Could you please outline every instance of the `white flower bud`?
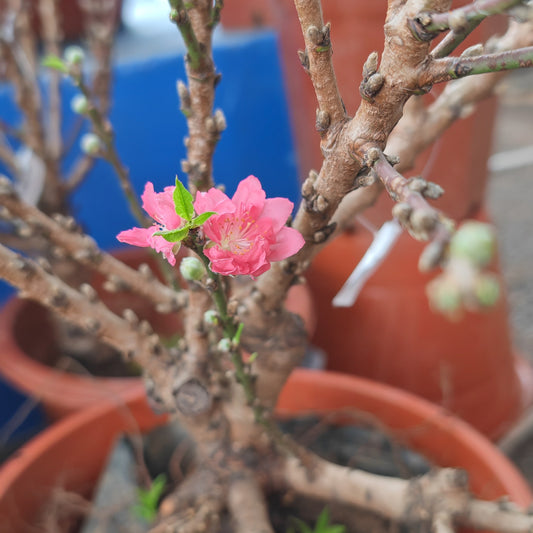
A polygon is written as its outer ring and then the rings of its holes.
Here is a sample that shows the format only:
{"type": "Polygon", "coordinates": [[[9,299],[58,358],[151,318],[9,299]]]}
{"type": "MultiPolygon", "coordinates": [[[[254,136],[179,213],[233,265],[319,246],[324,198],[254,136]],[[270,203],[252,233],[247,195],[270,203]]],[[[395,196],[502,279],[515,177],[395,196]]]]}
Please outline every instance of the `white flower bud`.
{"type": "Polygon", "coordinates": [[[191,281],[200,281],[205,274],[205,269],[202,263],[198,258],[194,257],[186,257],[181,260],[180,266],[180,271],[184,279],[191,281]]]}
{"type": "Polygon", "coordinates": [[[217,349],[223,352],[228,352],[232,349],[231,348],[232,343],[231,343],[230,339],[226,338],[222,338],[219,342],[217,347],[219,348],[217,349]]]}
{"type": "Polygon", "coordinates": [[[218,314],[216,311],[212,310],[207,310],[204,314],[204,320],[206,324],[214,325],[218,325],[218,314]]]}
{"type": "Polygon", "coordinates": [[[66,47],[64,54],[64,59],[67,64],[74,65],[78,65],[82,63],[85,57],[85,53],[81,47],[73,45],[66,47]]]}
{"type": "Polygon", "coordinates": [[[89,103],[86,97],[82,94],[78,94],[72,98],[70,105],[71,109],[77,114],[84,115],[88,114],[89,107],[89,103]]]}
{"type": "Polygon", "coordinates": [[[82,151],[88,155],[95,156],[99,154],[101,150],[102,146],[101,142],[99,138],[96,134],[92,133],[88,133],[81,136],[80,144],[82,151]]]}

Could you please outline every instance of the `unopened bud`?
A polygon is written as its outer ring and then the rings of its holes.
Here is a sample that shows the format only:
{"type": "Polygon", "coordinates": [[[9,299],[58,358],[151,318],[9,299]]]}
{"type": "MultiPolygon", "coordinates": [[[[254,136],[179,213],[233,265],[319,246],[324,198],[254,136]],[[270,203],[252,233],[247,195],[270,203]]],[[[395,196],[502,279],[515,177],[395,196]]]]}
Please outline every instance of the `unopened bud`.
{"type": "Polygon", "coordinates": [[[490,262],[495,250],[495,237],[492,228],[487,224],[475,221],[467,221],[459,228],[453,236],[450,245],[450,254],[453,256],[468,259],[476,265],[480,267],[486,266],[490,262]]]}
{"type": "Polygon", "coordinates": [[[67,47],[64,52],[64,59],[68,64],[73,65],[80,65],[83,61],[85,57],[84,50],[78,46],[73,45],[67,47]]]}
{"type": "Polygon", "coordinates": [[[479,277],[476,281],[474,290],[477,301],[481,307],[491,307],[495,305],[499,299],[500,293],[500,285],[496,277],[490,274],[486,274],[479,277]]]}
{"type": "Polygon", "coordinates": [[[449,316],[457,315],[461,308],[462,302],[462,298],[460,290],[452,280],[446,279],[437,279],[428,285],[427,291],[430,304],[434,310],[449,316]]]}
{"type": "Polygon", "coordinates": [[[207,310],[204,314],[204,320],[206,324],[214,325],[218,325],[219,321],[218,313],[216,311],[212,310],[207,310]]]}
{"type": "Polygon", "coordinates": [[[219,342],[217,346],[220,351],[224,352],[228,352],[231,350],[231,346],[232,344],[230,339],[226,338],[222,338],[219,342]]]}
{"type": "Polygon", "coordinates": [[[73,111],[78,114],[83,115],[88,114],[89,108],[89,103],[86,97],[82,94],[78,94],[72,98],[70,106],[73,111]]]}
{"type": "Polygon", "coordinates": [[[100,153],[102,146],[101,142],[99,138],[96,134],[92,133],[87,133],[82,136],[80,141],[80,145],[83,152],[89,155],[94,156],[98,155],[100,153]]]}
{"type": "Polygon", "coordinates": [[[198,258],[194,257],[186,257],[181,260],[180,266],[180,271],[183,278],[189,281],[198,281],[202,279],[205,274],[205,269],[202,263],[198,258]]]}

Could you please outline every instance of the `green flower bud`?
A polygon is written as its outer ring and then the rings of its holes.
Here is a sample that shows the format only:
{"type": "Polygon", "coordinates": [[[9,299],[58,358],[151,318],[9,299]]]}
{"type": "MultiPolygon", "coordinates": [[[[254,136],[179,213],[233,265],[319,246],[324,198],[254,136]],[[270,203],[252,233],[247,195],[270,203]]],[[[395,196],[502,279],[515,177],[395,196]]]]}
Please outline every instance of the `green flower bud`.
{"type": "Polygon", "coordinates": [[[212,325],[218,325],[219,321],[218,313],[216,311],[212,310],[207,310],[204,314],[204,319],[205,323],[212,325]]]}
{"type": "Polygon", "coordinates": [[[83,61],[85,57],[84,51],[80,46],[71,45],[66,48],[64,52],[64,59],[67,64],[74,65],[80,65],[83,61]]]}
{"type": "Polygon", "coordinates": [[[198,281],[202,279],[205,274],[205,269],[202,263],[198,258],[194,257],[186,257],[181,260],[180,266],[180,271],[184,279],[191,281],[198,281]]]}
{"type": "Polygon", "coordinates": [[[453,236],[450,245],[450,254],[455,257],[468,259],[476,265],[480,267],[486,266],[490,261],[495,251],[495,237],[492,229],[490,225],[484,223],[473,221],[467,221],[456,232],[453,236]]]}
{"type": "Polygon", "coordinates": [[[102,146],[101,142],[99,138],[96,134],[92,133],[87,133],[82,136],[80,141],[80,145],[83,152],[89,155],[94,156],[98,155],[100,153],[102,146]]]}
{"type": "Polygon", "coordinates": [[[437,311],[446,315],[455,315],[460,311],[462,304],[462,298],[460,290],[452,280],[446,279],[437,279],[428,286],[428,297],[432,308],[437,311]]]}
{"type": "Polygon", "coordinates": [[[230,339],[226,338],[222,338],[219,342],[217,346],[219,351],[225,352],[229,352],[231,349],[232,344],[230,339]]]}
{"type": "Polygon", "coordinates": [[[86,97],[82,94],[77,94],[79,95],[74,96],[71,102],[70,106],[73,111],[78,114],[83,115],[87,115],[89,110],[89,103],[86,97]]]}
{"type": "Polygon", "coordinates": [[[483,307],[491,307],[495,305],[499,299],[500,295],[500,285],[496,276],[490,274],[486,274],[479,277],[476,281],[474,290],[477,301],[483,307]]]}

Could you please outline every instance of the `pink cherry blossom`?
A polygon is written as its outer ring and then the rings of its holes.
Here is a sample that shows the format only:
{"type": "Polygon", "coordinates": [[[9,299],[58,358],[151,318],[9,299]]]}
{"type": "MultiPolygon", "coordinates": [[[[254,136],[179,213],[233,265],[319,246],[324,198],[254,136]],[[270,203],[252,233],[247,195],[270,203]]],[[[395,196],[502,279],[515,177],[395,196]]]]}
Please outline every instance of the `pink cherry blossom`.
{"type": "Polygon", "coordinates": [[[203,226],[204,233],[211,242],[205,247],[204,252],[211,262],[210,266],[213,271],[225,275],[248,275],[256,277],[268,270],[272,262],[281,260],[291,256],[301,249],[305,240],[297,230],[284,226],[292,210],[294,204],[287,199],[279,198],[267,199],[259,181],[255,176],[249,176],[240,183],[234,195],[231,199],[218,189],[211,189],[206,192],[198,192],[194,204],[195,209],[198,214],[209,211],[217,213],[207,220],[203,226]]]}
{"type": "Polygon", "coordinates": [[[157,252],[161,252],[171,265],[175,265],[176,259],[174,252],[175,243],[169,242],[162,237],[152,235],[157,231],[177,229],[182,225],[183,221],[176,213],[173,198],[174,186],[166,187],[162,193],[155,193],[152,182],[147,182],[142,197],[142,205],[144,209],[156,223],[148,228],[142,228],[136,227],[121,232],[117,235],[117,239],[122,242],[141,247],[151,247],[157,252]]]}

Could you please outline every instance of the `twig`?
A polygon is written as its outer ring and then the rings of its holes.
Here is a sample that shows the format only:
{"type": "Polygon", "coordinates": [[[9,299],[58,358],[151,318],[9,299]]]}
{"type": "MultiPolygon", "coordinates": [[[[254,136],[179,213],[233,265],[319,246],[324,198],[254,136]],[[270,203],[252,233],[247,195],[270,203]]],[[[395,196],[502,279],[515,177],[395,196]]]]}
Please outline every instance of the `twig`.
{"type": "MultiPolygon", "coordinates": [[[[413,22],[422,29],[425,34],[434,34],[451,29],[457,32],[463,31],[468,27],[470,23],[480,22],[488,16],[501,13],[510,8],[522,3],[522,0],[477,0],[477,1],[457,9],[442,13],[423,12],[416,16],[413,22]]],[[[419,32],[418,36],[424,38],[419,32]]],[[[415,26],[414,31],[417,31],[415,26]]]]}
{"type": "Polygon", "coordinates": [[[154,304],[160,312],[174,312],[184,307],[187,301],[185,293],[174,291],[158,281],[153,274],[148,280],[146,275],[129,267],[105,252],[98,250],[93,240],[80,232],[77,226],[71,218],[59,216],[54,219],[49,217],[36,208],[20,200],[11,188],[8,180],[0,178],[0,205],[6,207],[13,217],[17,217],[26,222],[36,234],[45,234],[52,244],[62,249],[68,256],[105,276],[108,280],[108,286],[114,290],[130,290],[146,298],[154,304]]]}
{"type": "Polygon", "coordinates": [[[491,54],[487,54],[471,57],[453,57],[437,59],[430,63],[421,75],[420,81],[421,85],[430,85],[477,74],[490,73],[531,67],[533,64],[533,46],[519,49],[491,54]]]}
{"type": "Polygon", "coordinates": [[[211,2],[199,2],[186,6],[182,0],[170,0],[171,9],[170,18],[177,26],[187,46],[186,70],[188,87],[182,82],[178,82],[177,89],[181,104],[181,109],[187,120],[189,136],[186,140],[187,159],[182,162],[182,170],[188,175],[189,189],[193,195],[199,190],[206,190],[213,186],[212,168],[213,164],[212,159],[217,142],[226,125],[225,118],[221,111],[213,112],[215,86],[218,80],[212,58],[212,32],[215,27],[211,24],[212,10],[211,2]]]}
{"type": "Polygon", "coordinates": [[[317,120],[317,128],[322,135],[328,129],[330,125],[344,120],[346,115],[337,84],[336,78],[331,59],[332,50],[329,25],[324,25],[322,14],[321,4],[319,0],[295,0],[295,5],[301,25],[305,43],[305,51],[300,55],[300,59],[305,69],[309,72],[318,101],[317,120]]]}
{"type": "Polygon", "coordinates": [[[457,30],[450,31],[434,49],[431,53],[431,57],[436,58],[434,59],[445,57],[452,53],[483,20],[482,18],[469,21],[464,27],[457,30]]]}
{"type": "MultiPolygon", "coordinates": [[[[47,133],[47,144],[49,157],[57,163],[62,153],[61,116],[61,104],[60,87],[61,73],[55,70],[50,69],[48,73],[49,79],[49,97],[47,133]]],[[[45,49],[47,55],[60,56],[60,43],[62,34],[58,19],[59,15],[57,7],[57,0],[40,0],[38,3],[38,10],[40,18],[45,49]]]]}

